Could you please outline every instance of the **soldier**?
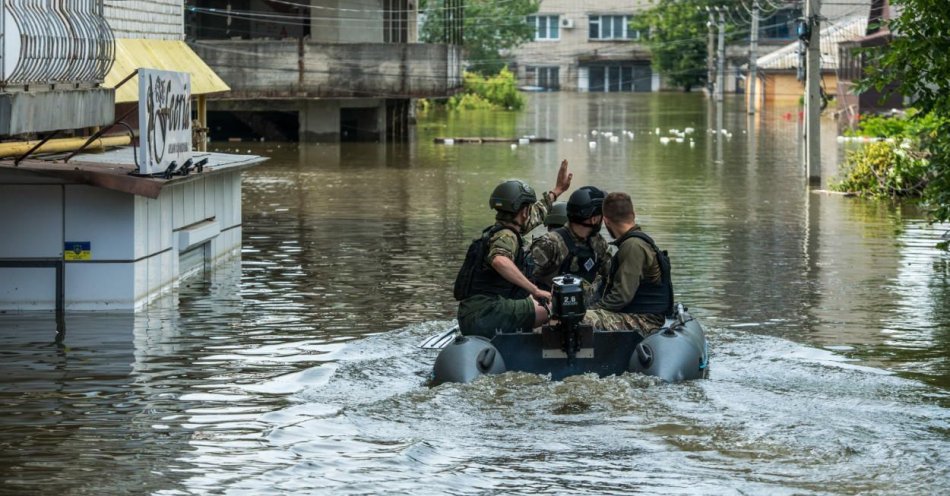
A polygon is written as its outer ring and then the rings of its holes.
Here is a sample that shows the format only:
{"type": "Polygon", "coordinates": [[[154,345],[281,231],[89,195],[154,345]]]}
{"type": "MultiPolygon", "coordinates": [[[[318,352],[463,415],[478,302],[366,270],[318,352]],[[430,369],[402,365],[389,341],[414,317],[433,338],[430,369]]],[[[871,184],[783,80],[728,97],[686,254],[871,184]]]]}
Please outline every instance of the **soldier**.
{"type": "Polygon", "coordinates": [[[669,259],[665,251],[660,251],[653,240],[640,230],[630,196],[624,193],[609,193],[603,203],[603,221],[618,250],[612,259],[601,299],[588,310],[582,323],[606,330],[636,330],[646,337],[664,325],[666,316],[673,313],[673,289],[671,280],[669,259]]]}
{"type": "Polygon", "coordinates": [[[548,230],[548,232],[563,226],[568,222],[567,211],[567,204],[564,202],[557,202],[552,207],[549,213],[545,216],[544,223],[548,230]]]}
{"type": "Polygon", "coordinates": [[[568,273],[585,279],[589,295],[592,296],[595,278],[599,275],[602,279],[607,276],[608,245],[606,241],[599,233],[602,217],[602,204],[606,192],[592,186],[586,186],[574,191],[566,205],[567,225],[553,230],[534,241],[531,250],[534,266],[533,278],[541,288],[550,289],[554,277],[568,273]]]}
{"type": "Polygon", "coordinates": [[[528,279],[527,248],[522,237],[540,224],[555,200],[569,188],[572,176],[567,170],[568,163],[564,159],[559,169],[554,189],[542,195],[542,200],[537,200],[534,190],[524,183],[516,180],[506,181],[497,186],[490,197],[489,206],[497,211],[495,224],[484,230],[482,236],[472,243],[455,283],[455,296],[459,301],[458,318],[460,330],[465,335],[475,334],[490,338],[499,332],[528,331],[547,322],[550,313],[545,302],[550,300],[550,293],[539,288],[528,279]]]}

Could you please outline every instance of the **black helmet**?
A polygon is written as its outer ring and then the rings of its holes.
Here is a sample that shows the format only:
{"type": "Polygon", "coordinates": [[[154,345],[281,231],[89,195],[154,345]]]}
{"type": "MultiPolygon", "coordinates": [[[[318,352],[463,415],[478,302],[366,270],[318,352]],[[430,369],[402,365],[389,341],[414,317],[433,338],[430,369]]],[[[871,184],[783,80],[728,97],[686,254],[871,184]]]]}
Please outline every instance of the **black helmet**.
{"type": "Polygon", "coordinates": [[[578,222],[583,221],[597,215],[602,215],[602,208],[604,199],[606,195],[604,191],[594,186],[585,186],[575,191],[570,197],[567,203],[567,216],[572,221],[578,222]]]}
{"type": "Polygon", "coordinates": [[[525,183],[519,180],[508,180],[498,185],[492,193],[489,202],[490,207],[501,212],[517,213],[525,204],[532,204],[536,202],[537,198],[533,189],[525,183]]]}
{"type": "Polygon", "coordinates": [[[559,202],[554,204],[544,220],[544,225],[550,227],[559,227],[563,226],[568,222],[567,211],[567,204],[564,202],[559,202]]]}

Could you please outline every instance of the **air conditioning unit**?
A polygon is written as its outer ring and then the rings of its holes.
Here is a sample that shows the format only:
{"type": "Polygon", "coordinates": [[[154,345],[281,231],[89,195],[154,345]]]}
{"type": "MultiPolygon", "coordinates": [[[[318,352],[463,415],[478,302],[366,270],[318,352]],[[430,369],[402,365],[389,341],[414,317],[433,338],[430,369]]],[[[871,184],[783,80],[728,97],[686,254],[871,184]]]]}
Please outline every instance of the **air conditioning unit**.
{"type": "Polygon", "coordinates": [[[574,27],[574,20],[572,19],[566,18],[562,18],[560,21],[560,27],[566,29],[573,29],[574,27]]]}

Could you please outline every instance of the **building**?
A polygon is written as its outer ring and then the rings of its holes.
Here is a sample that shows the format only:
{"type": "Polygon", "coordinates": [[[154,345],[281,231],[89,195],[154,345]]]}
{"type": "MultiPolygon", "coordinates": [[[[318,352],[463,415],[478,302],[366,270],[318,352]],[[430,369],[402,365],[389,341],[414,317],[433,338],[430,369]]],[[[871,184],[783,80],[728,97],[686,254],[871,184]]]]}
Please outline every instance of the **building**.
{"type": "MultiPolygon", "coordinates": [[[[797,41],[757,59],[758,70],[757,85],[757,108],[764,106],[798,106],[803,94],[802,74],[799,68],[804,66],[804,56],[797,41]]],[[[821,88],[828,99],[837,97],[839,67],[837,53],[841,43],[859,38],[865,33],[868,23],[868,16],[858,16],[841,20],[821,30],[820,34],[821,60],[821,88]]]]}
{"type": "MultiPolygon", "coordinates": [[[[795,33],[795,20],[803,15],[800,6],[786,6],[787,15],[781,14],[787,27],[781,31],[789,36],[784,39],[773,39],[765,43],[766,53],[762,54],[763,42],[759,44],[759,55],[756,60],[757,69],[756,82],[756,108],[776,106],[798,106],[804,93],[804,51],[795,33]]],[[[867,28],[871,0],[854,0],[849,2],[823,4],[821,8],[820,41],[822,76],[822,90],[828,99],[836,98],[838,94],[838,81],[841,71],[838,61],[838,47],[842,44],[861,37],[867,28]]],[[[775,23],[767,19],[759,23],[767,29],[775,29],[775,23]]],[[[748,73],[747,57],[739,73],[748,73]]],[[[775,13],[780,14],[784,10],[780,10],[775,13]]]]}
{"type": "Polygon", "coordinates": [[[894,8],[890,4],[889,0],[873,0],[867,30],[862,37],[838,44],[837,60],[839,69],[839,77],[837,81],[837,109],[842,121],[853,126],[861,114],[887,111],[904,107],[904,96],[892,91],[898,83],[893,83],[883,89],[869,88],[859,94],[855,87],[865,75],[865,67],[868,57],[867,50],[880,48],[889,44],[893,35],[886,23],[895,16],[894,8]]]}
{"type": "MultiPolygon", "coordinates": [[[[85,2],[46,1],[40,11],[31,2],[3,2],[6,16],[0,19],[3,38],[23,43],[6,43],[0,94],[6,113],[0,113],[0,209],[7,213],[0,221],[0,310],[136,310],[177,286],[182,277],[211,268],[215,263],[238,254],[241,244],[241,170],[262,161],[263,157],[202,153],[203,139],[195,140],[197,151],[191,151],[192,117],[203,118],[203,98],[229,89],[183,42],[183,0],[96,0],[85,2]],[[168,117],[172,108],[178,108],[177,132],[189,138],[179,153],[190,156],[187,161],[169,163],[164,176],[142,176],[143,152],[155,146],[158,133],[176,131],[156,116],[168,117]],[[137,79],[147,73],[138,69],[163,69],[188,74],[187,87],[174,102],[154,91],[150,106],[142,106],[137,79]],[[144,111],[152,118],[144,131],[133,114],[144,111]]],[[[159,156],[153,162],[166,166],[159,156]]]]}
{"type": "Polygon", "coordinates": [[[543,0],[537,13],[527,19],[536,31],[534,40],[510,51],[515,63],[513,69],[521,85],[538,87],[548,90],[607,92],[655,91],[659,89],[659,78],[650,67],[650,54],[648,48],[639,42],[643,34],[629,28],[630,22],[637,13],[650,7],[651,3],[645,0],[597,0],[580,3],[566,0],[543,0]]]}
{"type": "MultiPolygon", "coordinates": [[[[407,138],[412,99],[422,97],[448,97],[461,89],[461,47],[450,43],[432,44],[418,43],[417,0],[296,0],[292,2],[255,0],[192,0],[188,1],[187,38],[191,46],[230,85],[230,92],[212,97],[209,103],[211,135],[221,139],[248,136],[277,140],[328,141],[376,141],[399,140],[407,138]]],[[[462,2],[448,2],[449,6],[461,14],[462,2]]]]}

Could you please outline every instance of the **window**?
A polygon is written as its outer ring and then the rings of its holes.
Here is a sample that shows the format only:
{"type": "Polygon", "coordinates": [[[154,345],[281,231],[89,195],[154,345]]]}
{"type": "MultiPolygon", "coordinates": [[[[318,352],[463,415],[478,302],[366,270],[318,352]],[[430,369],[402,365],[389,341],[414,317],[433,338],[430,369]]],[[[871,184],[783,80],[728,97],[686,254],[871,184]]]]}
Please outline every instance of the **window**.
{"type": "Polygon", "coordinates": [[[652,85],[652,71],[649,65],[635,62],[601,65],[592,65],[587,68],[588,76],[588,82],[587,91],[596,92],[650,92],[652,85]]]}
{"type": "Polygon", "coordinates": [[[527,22],[528,24],[535,27],[535,40],[559,40],[559,15],[546,15],[544,16],[527,16],[527,22]]]}
{"type": "Polygon", "coordinates": [[[776,11],[773,15],[760,21],[760,39],[767,40],[788,40],[795,38],[795,31],[794,26],[796,19],[802,16],[802,10],[798,8],[786,9],[776,11]]]}
{"type": "Polygon", "coordinates": [[[555,90],[559,89],[559,66],[526,66],[528,83],[549,90],[555,90]]]}
{"type": "Polygon", "coordinates": [[[629,29],[629,25],[633,17],[629,15],[593,15],[589,17],[589,39],[594,40],[636,40],[640,39],[640,31],[629,29]]]}

